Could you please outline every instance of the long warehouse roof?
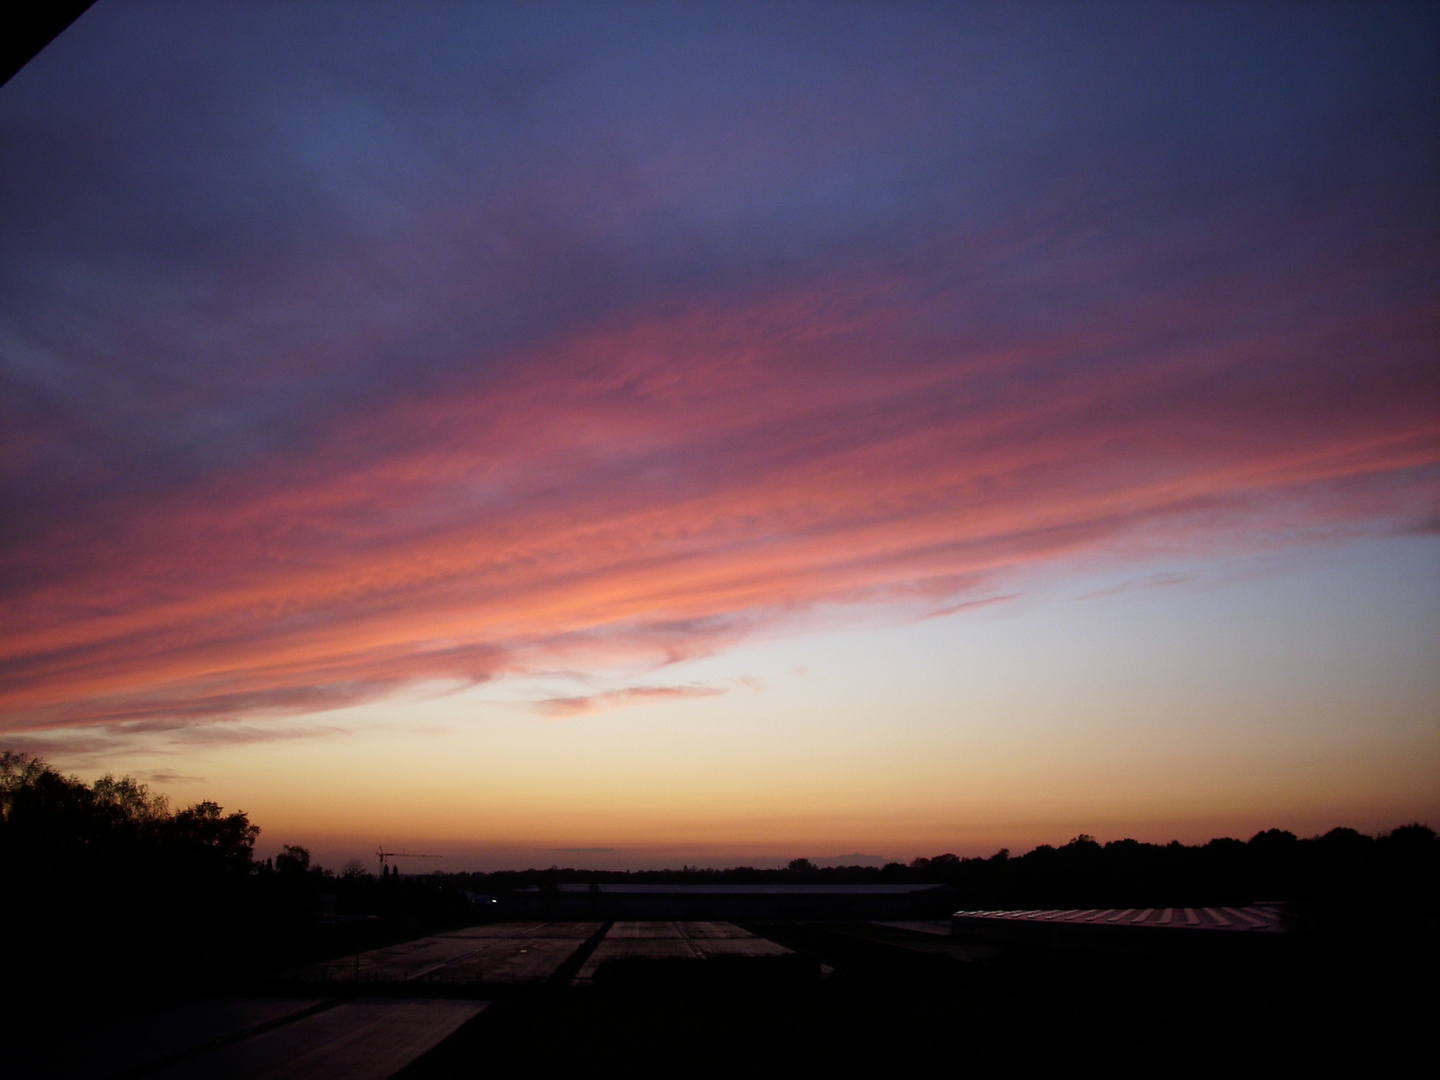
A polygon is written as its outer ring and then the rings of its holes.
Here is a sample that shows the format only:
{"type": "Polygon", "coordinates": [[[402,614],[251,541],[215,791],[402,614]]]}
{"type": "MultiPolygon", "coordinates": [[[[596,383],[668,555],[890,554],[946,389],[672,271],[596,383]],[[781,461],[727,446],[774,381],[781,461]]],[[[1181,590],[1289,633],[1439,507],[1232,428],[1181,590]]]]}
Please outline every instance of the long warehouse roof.
{"type": "Polygon", "coordinates": [[[1284,932],[1283,905],[1267,903],[1238,907],[1052,910],[1016,910],[956,911],[952,917],[966,920],[1050,923],[1119,927],[1141,927],[1167,929],[1262,932],[1267,933],[1284,932]]]}

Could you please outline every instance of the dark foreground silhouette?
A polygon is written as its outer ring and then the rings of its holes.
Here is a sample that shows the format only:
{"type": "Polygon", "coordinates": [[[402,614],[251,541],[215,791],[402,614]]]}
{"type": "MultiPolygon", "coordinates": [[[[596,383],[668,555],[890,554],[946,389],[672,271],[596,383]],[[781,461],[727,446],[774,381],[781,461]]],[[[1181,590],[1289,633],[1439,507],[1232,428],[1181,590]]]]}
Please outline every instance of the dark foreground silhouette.
{"type": "Polygon", "coordinates": [[[208,801],[176,811],[129,777],[84,783],[24,754],[0,756],[0,911],[6,929],[6,977],[24,992],[6,1020],[20,1028],[79,1011],[131,1010],[141,999],[260,987],[288,968],[494,917],[495,905],[475,906],[476,895],[578,883],[745,884],[938,883],[955,909],[1290,903],[1294,946],[1277,960],[1133,966],[1124,958],[1058,956],[1017,948],[982,964],[943,962],[837,926],[778,924],[751,929],[794,950],[795,957],[762,963],[627,961],[597,972],[593,986],[511,994],[413,1068],[434,1075],[469,1075],[478,1059],[496,1065],[653,1062],[712,1048],[690,1072],[740,1064],[746,1049],[773,1042],[795,1067],[883,1057],[919,1061],[920,1047],[954,1043],[954,1053],[1060,1060],[1069,1046],[1131,1058],[1196,1044],[1199,1053],[1265,1032],[1274,1044],[1290,1032],[1309,1041],[1373,1030],[1377,1051],[1401,1038],[1415,1000],[1407,974],[1433,964],[1440,911],[1440,838],[1418,823],[1373,838],[1345,828],[1305,840],[1277,830],[1195,846],[1075,840],[1066,845],[975,860],[946,855],[883,867],[819,869],[800,859],[783,869],[685,870],[623,874],[557,868],[486,874],[373,875],[353,866],[340,875],[312,865],[305,849],[290,845],[274,860],[255,860],[256,825],[208,801]]]}
{"type": "Polygon", "coordinates": [[[89,785],[25,754],[0,753],[0,919],[6,928],[6,970],[23,973],[29,993],[20,1007],[38,1010],[245,983],[315,955],[415,936],[429,929],[471,921],[469,905],[459,887],[439,879],[379,878],[357,870],[339,876],[313,865],[305,848],[288,845],[275,860],[256,861],[253,846],[260,831],[243,812],[228,812],[208,800],[177,811],[134,779],[105,777],[89,785]]]}
{"type": "Polygon", "coordinates": [[[745,986],[703,987],[687,975],[667,982],[656,973],[634,985],[561,991],[498,1001],[469,1026],[402,1074],[407,1080],[514,1075],[622,1074],[627,1076],[856,1075],[890,1076],[901,1070],[927,1075],[1070,1075],[1077,1069],[1124,1076],[1294,1076],[1300,1069],[1364,1067],[1367,1075],[1394,1075],[1424,1044],[1428,1023],[1424,997],[1370,968],[1255,971],[1071,967],[1042,960],[1006,968],[987,967],[923,979],[904,967],[892,971],[872,959],[802,986],[765,981],[745,986]]]}

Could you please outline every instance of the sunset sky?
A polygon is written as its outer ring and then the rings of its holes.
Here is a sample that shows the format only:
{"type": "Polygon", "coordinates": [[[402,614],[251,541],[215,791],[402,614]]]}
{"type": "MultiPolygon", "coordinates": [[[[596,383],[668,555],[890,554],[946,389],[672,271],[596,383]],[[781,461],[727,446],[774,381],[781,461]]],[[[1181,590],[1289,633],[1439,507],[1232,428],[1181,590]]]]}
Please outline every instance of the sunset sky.
{"type": "Polygon", "coordinates": [[[0,90],[0,747],[36,753],[85,778],[128,771],[182,804],[209,797],[261,825],[260,853],[298,841],[330,866],[383,845],[446,855],[406,869],[704,864],[990,852],[1089,834],[1160,841],[1440,820],[1440,19],[1433,4],[205,4],[101,1],[0,90]]]}

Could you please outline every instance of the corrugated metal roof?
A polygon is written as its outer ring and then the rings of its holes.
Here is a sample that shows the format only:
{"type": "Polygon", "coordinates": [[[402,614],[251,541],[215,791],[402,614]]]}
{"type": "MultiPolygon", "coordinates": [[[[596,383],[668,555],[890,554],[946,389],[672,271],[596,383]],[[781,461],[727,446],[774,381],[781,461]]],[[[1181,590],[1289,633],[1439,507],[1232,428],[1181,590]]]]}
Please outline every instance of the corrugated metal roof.
{"type": "Polygon", "coordinates": [[[1267,903],[1238,907],[1022,910],[957,911],[952,918],[971,920],[1068,924],[1080,926],[1139,927],[1145,928],[1259,932],[1268,933],[1284,932],[1283,905],[1267,903]]]}

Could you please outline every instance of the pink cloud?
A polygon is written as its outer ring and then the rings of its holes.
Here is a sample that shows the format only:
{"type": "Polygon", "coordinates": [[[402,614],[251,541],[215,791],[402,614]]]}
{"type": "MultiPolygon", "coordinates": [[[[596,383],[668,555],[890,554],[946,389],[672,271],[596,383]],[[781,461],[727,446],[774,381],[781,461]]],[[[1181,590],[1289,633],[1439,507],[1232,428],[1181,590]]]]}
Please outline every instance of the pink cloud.
{"type": "MultiPolygon", "coordinates": [[[[1354,341],[1386,341],[1366,315],[1337,315],[1312,330],[1260,328],[1238,339],[1206,332],[1207,310],[1169,299],[1138,307],[1128,323],[1044,331],[984,349],[926,335],[924,327],[982,312],[961,293],[915,298],[905,278],[844,270],[832,279],[763,297],[640,310],[527,351],[480,375],[339,416],[306,449],[105,507],[93,522],[13,547],[6,557],[12,588],[0,637],[0,704],[9,730],[167,718],[177,723],[316,712],[383,696],[422,679],[464,686],[525,670],[681,659],[726,648],[774,622],[816,609],[907,602],[951,613],[994,602],[995,582],[1028,566],[1106,551],[1203,553],[1227,545],[1280,545],[1434,518],[1440,426],[1426,391],[1428,372],[1406,350],[1432,323],[1405,308],[1396,315],[1384,377],[1368,377],[1345,353],[1354,341]]],[[[691,691],[642,687],[545,704],[551,715],[572,715],[691,691]]]]}

